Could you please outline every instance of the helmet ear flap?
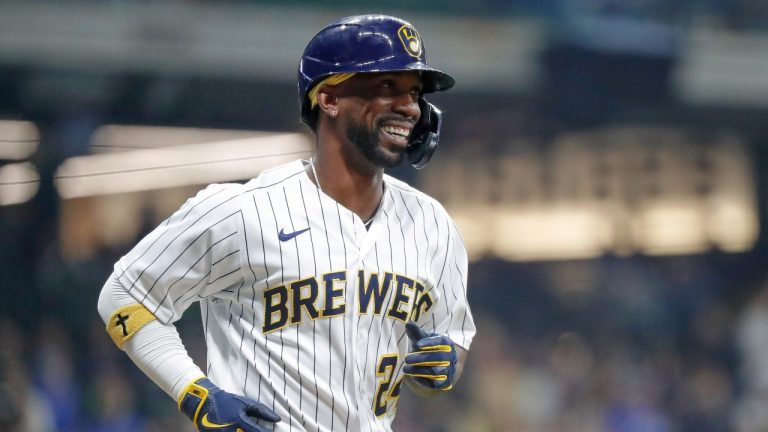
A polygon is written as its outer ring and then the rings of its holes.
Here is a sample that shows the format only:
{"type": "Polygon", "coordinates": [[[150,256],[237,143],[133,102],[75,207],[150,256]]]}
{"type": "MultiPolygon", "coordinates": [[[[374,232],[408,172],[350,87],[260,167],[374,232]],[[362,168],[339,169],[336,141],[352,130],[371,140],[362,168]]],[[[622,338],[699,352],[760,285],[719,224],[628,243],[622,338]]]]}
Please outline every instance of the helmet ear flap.
{"type": "Polygon", "coordinates": [[[441,129],[442,117],[442,113],[437,107],[420,97],[418,103],[421,111],[421,115],[419,120],[414,127],[411,133],[411,138],[407,150],[406,150],[409,162],[418,170],[426,166],[430,160],[438,145],[441,129]]]}

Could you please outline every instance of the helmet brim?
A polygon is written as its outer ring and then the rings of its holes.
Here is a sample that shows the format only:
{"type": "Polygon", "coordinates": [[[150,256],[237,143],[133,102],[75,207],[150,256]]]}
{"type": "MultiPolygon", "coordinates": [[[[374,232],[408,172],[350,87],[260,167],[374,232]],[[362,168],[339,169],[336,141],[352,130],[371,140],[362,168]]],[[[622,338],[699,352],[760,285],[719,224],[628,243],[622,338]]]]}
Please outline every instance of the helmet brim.
{"type": "Polygon", "coordinates": [[[382,68],[381,70],[373,69],[363,72],[356,72],[361,74],[374,73],[381,73],[404,72],[415,71],[420,72],[423,83],[423,93],[431,93],[443,91],[450,89],[455,85],[455,79],[451,76],[439,70],[430,67],[421,63],[413,63],[404,68],[398,69],[382,68]]]}
{"type": "Polygon", "coordinates": [[[455,85],[455,81],[453,77],[439,70],[431,68],[415,68],[415,70],[419,70],[422,74],[424,87],[423,92],[426,93],[431,93],[443,91],[450,89],[455,85]]]}

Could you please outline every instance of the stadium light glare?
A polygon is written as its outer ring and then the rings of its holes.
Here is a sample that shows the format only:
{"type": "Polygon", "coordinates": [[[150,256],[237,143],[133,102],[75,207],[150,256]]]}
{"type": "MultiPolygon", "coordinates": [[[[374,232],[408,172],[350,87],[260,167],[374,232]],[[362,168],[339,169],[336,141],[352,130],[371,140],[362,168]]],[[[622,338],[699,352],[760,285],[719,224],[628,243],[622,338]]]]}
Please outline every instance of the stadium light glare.
{"type": "Polygon", "coordinates": [[[27,159],[36,152],[39,144],[39,132],[34,123],[24,121],[0,120],[0,159],[17,161],[27,159]]]}
{"type": "Polygon", "coordinates": [[[633,232],[637,247],[643,252],[650,255],[660,255],[698,253],[706,250],[709,246],[705,230],[705,213],[697,201],[666,201],[651,205],[639,210],[633,219],[633,232]]]}
{"type": "MultiPolygon", "coordinates": [[[[296,133],[260,133],[255,137],[231,140],[98,154],[74,157],[64,161],[55,174],[55,183],[60,196],[65,199],[170,188],[191,185],[244,180],[252,178],[264,169],[310,154],[312,142],[304,135],[296,133]]],[[[147,139],[145,143],[161,142],[156,135],[154,139],[147,139]]]]}
{"type": "Polygon", "coordinates": [[[8,205],[21,204],[28,201],[35,196],[39,188],[39,176],[34,166],[30,163],[26,162],[5,165],[0,168],[0,205],[4,206],[8,205]]]}
{"type": "Polygon", "coordinates": [[[268,136],[273,136],[274,133],[261,131],[243,130],[210,129],[181,127],[149,126],[127,125],[105,125],[98,128],[94,133],[90,144],[92,153],[118,152],[151,148],[165,148],[183,145],[198,144],[268,136]]]}
{"type": "Polygon", "coordinates": [[[527,207],[489,206],[481,208],[456,206],[451,208],[454,220],[462,232],[470,259],[474,260],[488,254],[513,261],[534,261],[593,258],[602,254],[609,246],[614,234],[609,219],[596,208],[574,204],[572,205],[561,205],[556,208],[540,207],[527,207]]]}

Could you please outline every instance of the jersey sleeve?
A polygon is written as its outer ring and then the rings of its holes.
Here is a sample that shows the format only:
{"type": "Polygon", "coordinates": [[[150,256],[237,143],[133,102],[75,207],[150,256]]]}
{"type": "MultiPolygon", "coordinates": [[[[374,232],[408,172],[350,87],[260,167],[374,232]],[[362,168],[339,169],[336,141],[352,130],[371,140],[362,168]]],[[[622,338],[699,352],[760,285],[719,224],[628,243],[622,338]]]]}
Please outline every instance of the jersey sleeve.
{"type": "Polygon", "coordinates": [[[240,255],[242,226],[242,216],[237,203],[239,185],[211,185],[192,198],[177,211],[147,235],[129,252],[115,264],[114,273],[117,280],[133,298],[142,304],[165,324],[178,320],[186,309],[196,301],[231,287],[242,279],[240,255]]]}
{"type": "Polygon", "coordinates": [[[449,220],[447,251],[441,278],[437,287],[440,291],[440,296],[433,308],[431,308],[431,319],[436,333],[448,335],[457,345],[468,350],[476,332],[476,328],[467,298],[467,282],[468,260],[465,246],[455,225],[449,220]]]}

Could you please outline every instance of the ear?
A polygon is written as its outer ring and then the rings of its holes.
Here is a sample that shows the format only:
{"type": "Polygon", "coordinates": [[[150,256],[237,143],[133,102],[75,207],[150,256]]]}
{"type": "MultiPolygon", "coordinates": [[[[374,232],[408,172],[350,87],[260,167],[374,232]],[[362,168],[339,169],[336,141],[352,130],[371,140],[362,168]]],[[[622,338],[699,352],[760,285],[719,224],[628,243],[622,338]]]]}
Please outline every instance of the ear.
{"type": "Polygon", "coordinates": [[[335,93],[333,87],[329,86],[326,86],[318,90],[317,97],[319,110],[325,113],[328,117],[332,118],[336,118],[339,109],[338,104],[339,98],[335,93]]]}

